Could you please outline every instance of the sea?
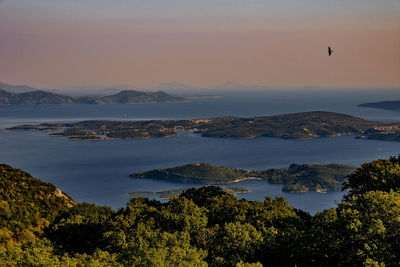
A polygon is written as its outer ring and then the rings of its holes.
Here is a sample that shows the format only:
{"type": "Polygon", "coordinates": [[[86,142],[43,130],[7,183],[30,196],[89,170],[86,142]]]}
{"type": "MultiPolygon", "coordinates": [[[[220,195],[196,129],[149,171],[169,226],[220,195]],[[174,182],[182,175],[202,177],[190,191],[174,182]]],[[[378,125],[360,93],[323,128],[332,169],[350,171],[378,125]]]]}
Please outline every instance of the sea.
{"type": "MultiPolygon", "coordinates": [[[[193,187],[201,184],[170,182],[151,179],[129,178],[130,173],[146,171],[158,168],[167,168],[195,162],[207,162],[220,166],[249,169],[286,168],[292,163],[313,163],[317,164],[340,163],[359,166],[363,163],[400,154],[400,142],[355,139],[353,135],[333,138],[318,138],[311,140],[291,140],[263,137],[248,139],[220,138],[207,138],[185,131],[174,137],[133,140],[77,141],[61,137],[50,137],[47,132],[37,131],[10,131],[0,133],[0,162],[25,170],[43,181],[52,183],[77,201],[110,206],[116,209],[125,206],[131,197],[128,193],[138,191],[160,191],[193,187]]],[[[0,106],[0,129],[22,124],[35,124],[45,122],[71,122],[87,120],[145,120],[206,118],[224,116],[252,117],[310,111],[329,111],[347,114],[377,121],[400,122],[400,112],[369,108],[357,107],[361,103],[400,99],[400,89],[361,88],[355,89],[341,89],[294,88],[290,89],[225,90],[206,92],[193,92],[193,94],[214,94],[220,97],[195,99],[191,102],[121,105],[12,106],[0,106]]],[[[251,200],[263,200],[267,197],[284,197],[292,207],[304,210],[312,214],[336,206],[345,193],[341,192],[292,194],[282,192],[282,186],[258,180],[247,180],[231,185],[250,189],[250,193],[240,194],[236,197],[251,200]]],[[[147,197],[159,199],[159,195],[155,194],[147,197]]]]}

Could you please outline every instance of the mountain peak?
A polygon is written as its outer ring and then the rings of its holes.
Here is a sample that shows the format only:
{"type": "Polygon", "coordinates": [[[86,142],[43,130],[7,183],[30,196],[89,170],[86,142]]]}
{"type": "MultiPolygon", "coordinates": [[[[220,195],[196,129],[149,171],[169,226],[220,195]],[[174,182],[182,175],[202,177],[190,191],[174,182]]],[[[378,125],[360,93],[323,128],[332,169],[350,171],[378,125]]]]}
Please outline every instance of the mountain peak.
{"type": "Polygon", "coordinates": [[[11,85],[6,83],[0,82],[0,88],[1,88],[11,93],[23,93],[31,91],[34,91],[38,89],[29,86],[23,85],[11,85]]]}

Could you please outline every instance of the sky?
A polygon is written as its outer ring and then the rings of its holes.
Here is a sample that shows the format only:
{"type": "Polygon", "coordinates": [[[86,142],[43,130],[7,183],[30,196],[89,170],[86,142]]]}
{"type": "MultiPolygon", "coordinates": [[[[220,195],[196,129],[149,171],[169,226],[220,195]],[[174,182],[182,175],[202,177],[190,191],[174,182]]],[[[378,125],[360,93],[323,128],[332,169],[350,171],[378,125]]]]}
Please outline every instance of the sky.
{"type": "Polygon", "coordinates": [[[400,0],[200,0],[4,0],[0,0],[0,81],[12,84],[23,84],[39,87],[81,86],[127,84],[134,86],[152,86],[173,81],[177,81],[194,86],[212,86],[228,82],[251,85],[264,85],[272,87],[299,87],[310,86],[333,87],[400,87],[400,0]],[[334,52],[330,58],[327,51],[329,44],[334,52]]]}

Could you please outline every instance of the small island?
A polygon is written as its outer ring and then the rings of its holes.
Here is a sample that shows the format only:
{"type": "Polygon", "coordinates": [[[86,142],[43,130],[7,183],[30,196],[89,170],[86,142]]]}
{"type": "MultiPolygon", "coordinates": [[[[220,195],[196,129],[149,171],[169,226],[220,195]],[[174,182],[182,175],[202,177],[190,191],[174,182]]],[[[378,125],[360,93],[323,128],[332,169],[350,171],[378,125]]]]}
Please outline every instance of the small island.
{"type": "Polygon", "coordinates": [[[215,166],[209,163],[191,163],[186,165],[171,168],[150,170],[146,172],[129,174],[133,178],[140,178],[157,179],[184,183],[186,182],[206,184],[229,184],[250,179],[262,179],[274,184],[283,184],[282,191],[293,193],[304,193],[310,191],[314,191],[322,193],[342,190],[342,184],[346,176],[355,170],[354,166],[339,164],[320,165],[316,164],[292,164],[287,168],[277,168],[265,170],[248,170],[224,167],[225,166],[215,166]]]}
{"type": "Polygon", "coordinates": [[[221,166],[215,166],[209,163],[192,163],[178,167],[163,169],[156,169],[151,171],[140,173],[134,173],[130,175],[133,178],[148,178],[172,181],[179,182],[188,182],[210,184],[227,184],[237,182],[248,179],[252,179],[252,172],[244,170],[238,169],[229,168],[221,166]]]}
{"type": "Polygon", "coordinates": [[[376,102],[366,103],[358,105],[360,107],[376,108],[390,110],[400,111],[400,100],[396,100],[398,101],[386,101],[376,102]]]}
{"type": "Polygon", "coordinates": [[[307,112],[260,117],[243,118],[237,117],[224,117],[183,120],[160,120],[138,121],[109,121],[95,120],[72,123],[44,123],[37,125],[21,125],[9,128],[7,130],[29,130],[50,131],[52,136],[64,136],[74,140],[95,140],[118,139],[139,139],[157,137],[169,137],[177,135],[181,131],[187,131],[199,134],[204,137],[235,138],[273,137],[278,138],[304,140],[322,137],[334,137],[348,135],[354,135],[373,138],[378,134],[388,134],[387,127],[393,130],[389,133],[400,134],[400,123],[387,123],[370,121],[348,115],[331,112],[319,111],[307,112]]]}

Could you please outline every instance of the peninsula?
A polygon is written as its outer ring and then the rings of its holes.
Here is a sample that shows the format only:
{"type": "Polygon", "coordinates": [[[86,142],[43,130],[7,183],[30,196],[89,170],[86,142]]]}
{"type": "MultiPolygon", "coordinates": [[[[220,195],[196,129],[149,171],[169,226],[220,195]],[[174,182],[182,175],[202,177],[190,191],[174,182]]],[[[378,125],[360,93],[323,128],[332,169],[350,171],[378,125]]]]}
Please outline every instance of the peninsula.
{"type": "Polygon", "coordinates": [[[156,137],[168,137],[177,135],[181,131],[189,131],[199,134],[204,137],[241,138],[272,137],[301,140],[322,137],[333,137],[347,135],[357,135],[366,138],[374,138],[378,132],[383,135],[387,133],[387,127],[391,127],[391,133],[400,134],[400,123],[394,124],[370,121],[348,115],[322,111],[307,112],[260,117],[243,118],[237,117],[226,117],[180,120],[122,121],[107,121],[95,120],[72,123],[44,123],[37,125],[21,125],[9,128],[6,130],[33,130],[50,131],[52,136],[63,136],[77,140],[131,139],[138,139],[156,137]]]}
{"type": "Polygon", "coordinates": [[[249,179],[260,179],[276,184],[283,184],[282,191],[293,193],[303,193],[309,191],[314,191],[322,193],[329,191],[340,191],[342,188],[342,184],[346,176],[355,170],[354,166],[339,164],[317,165],[319,164],[292,164],[287,168],[279,168],[264,170],[249,170],[229,168],[222,166],[215,166],[209,163],[191,163],[186,165],[171,168],[161,169],[157,169],[145,172],[131,174],[130,177],[135,178],[142,178],[157,179],[178,182],[187,182],[209,184],[229,184],[249,179]]]}
{"type": "Polygon", "coordinates": [[[378,102],[366,103],[358,105],[359,106],[361,107],[376,108],[390,110],[400,111],[400,100],[396,100],[398,101],[386,101],[378,102]]]}

